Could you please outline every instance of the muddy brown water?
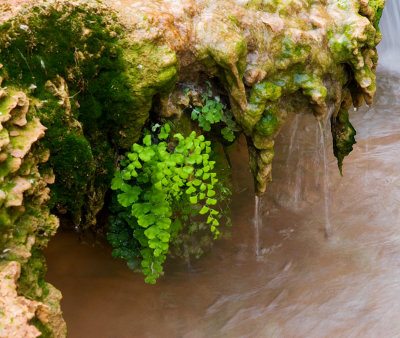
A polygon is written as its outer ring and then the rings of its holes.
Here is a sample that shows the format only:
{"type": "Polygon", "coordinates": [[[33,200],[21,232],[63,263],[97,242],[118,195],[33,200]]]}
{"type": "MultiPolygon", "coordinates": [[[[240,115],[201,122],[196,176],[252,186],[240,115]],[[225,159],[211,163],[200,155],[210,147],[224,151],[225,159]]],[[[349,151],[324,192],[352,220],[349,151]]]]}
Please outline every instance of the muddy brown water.
{"type": "Polygon", "coordinates": [[[69,331],[69,337],[185,337],[189,338],[214,337],[400,337],[400,98],[398,91],[400,79],[381,72],[378,77],[379,86],[374,105],[351,113],[351,119],[357,131],[357,145],[344,164],[344,176],[340,177],[327,137],[328,197],[324,193],[324,169],[318,124],[311,115],[292,117],[277,139],[273,173],[274,180],[260,203],[259,256],[255,256],[254,194],[244,141],[232,152],[233,168],[232,239],[218,241],[210,255],[192,263],[191,268],[181,261],[168,261],[165,276],[154,286],[144,284],[142,275],[131,272],[122,261],[112,258],[108,244],[80,244],[76,234],[61,232],[51,241],[46,253],[48,264],[47,279],[63,292],[62,306],[69,331]],[[325,236],[325,200],[329,202],[330,237],[325,236]]]}

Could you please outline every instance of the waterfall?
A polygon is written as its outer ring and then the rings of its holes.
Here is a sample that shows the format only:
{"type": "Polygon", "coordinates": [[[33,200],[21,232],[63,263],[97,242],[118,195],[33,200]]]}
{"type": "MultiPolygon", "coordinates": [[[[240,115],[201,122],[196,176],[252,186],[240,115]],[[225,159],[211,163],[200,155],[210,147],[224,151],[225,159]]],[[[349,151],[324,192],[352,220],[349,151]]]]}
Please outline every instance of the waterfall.
{"type": "Polygon", "coordinates": [[[386,4],[383,13],[379,26],[382,33],[382,40],[378,46],[379,66],[387,69],[393,71],[400,73],[400,65],[398,58],[400,54],[400,45],[399,41],[400,31],[400,0],[386,0],[386,4]]]}

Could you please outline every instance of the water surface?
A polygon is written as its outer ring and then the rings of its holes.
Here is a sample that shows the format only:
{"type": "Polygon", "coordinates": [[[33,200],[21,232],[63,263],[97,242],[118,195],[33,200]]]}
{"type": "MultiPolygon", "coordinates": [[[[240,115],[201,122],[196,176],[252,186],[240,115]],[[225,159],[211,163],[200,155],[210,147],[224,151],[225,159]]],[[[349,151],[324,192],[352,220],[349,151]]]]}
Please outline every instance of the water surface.
{"type": "Polygon", "coordinates": [[[243,139],[232,153],[234,193],[232,207],[232,239],[218,241],[210,255],[191,263],[191,268],[181,261],[168,261],[165,276],[154,286],[144,284],[143,277],[130,271],[123,262],[112,258],[108,244],[80,244],[76,234],[61,232],[51,241],[46,253],[48,264],[48,278],[64,295],[62,306],[71,337],[194,337],[399,337],[400,332],[400,112],[399,79],[380,71],[375,105],[351,113],[351,119],[357,131],[357,145],[344,164],[344,177],[340,177],[331,149],[331,137],[326,138],[327,156],[324,160],[318,123],[309,115],[292,117],[278,138],[273,166],[273,182],[260,202],[258,244],[254,230],[254,192],[243,139]],[[326,238],[326,189],[328,193],[330,233],[326,238]],[[327,162],[328,190],[325,185],[323,162],[327,162]]]}

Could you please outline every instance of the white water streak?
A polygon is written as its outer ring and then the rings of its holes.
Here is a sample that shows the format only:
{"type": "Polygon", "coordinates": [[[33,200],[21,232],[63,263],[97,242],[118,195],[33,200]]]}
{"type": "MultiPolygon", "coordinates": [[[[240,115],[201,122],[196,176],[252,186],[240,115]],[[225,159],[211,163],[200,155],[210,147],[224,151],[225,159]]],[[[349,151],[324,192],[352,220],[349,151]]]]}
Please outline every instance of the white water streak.
{"type": "Polygon", "coordinates": [[[323,191],[324,197],[325,219],[325,232],[328,237],[331,233],[330,211],[329,207],[330,203],[329,186],[329,170],[327,156],[326,151],[325,132],[326,128],[329,123],[329,118],[324,121],[326,122],[320,121],[319,120],[320,140],[320,146],[323,148],[321,153],[323,162],[324,169],[323,176],[323,191]]]}
{"type": "Polygon", "coordinates": [[[260,197],[257,195],[255,195],[254,214],[254,218],[255,238],[255,253],[256,257],[259,256],[260,252],[260,227],[261,223],[260,212],[260,197]]]}
{"type": "Polygon", "coordinates": [[[289,167],[293,152],[293,148],[295,139],[297,132],[300,119],[300,114],[296,114],[294,119],[294,123],[292,125],[290,135],[290,141],[289,146],[287,159],[286,164],[287,167],[289,167]]]}

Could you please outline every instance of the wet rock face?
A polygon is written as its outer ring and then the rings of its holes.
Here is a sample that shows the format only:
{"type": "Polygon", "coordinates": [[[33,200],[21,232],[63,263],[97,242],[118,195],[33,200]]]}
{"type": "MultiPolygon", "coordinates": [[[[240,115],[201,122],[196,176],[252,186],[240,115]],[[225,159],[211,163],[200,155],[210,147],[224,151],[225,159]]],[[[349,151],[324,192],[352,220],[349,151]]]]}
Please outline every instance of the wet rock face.
{"type": "Polygon", "coordinates": [[[2,87],[0,95],[0,225],[1,232],[0,243],[0,284],[0,299],[2,311],[0,315],[0,336],[5,337],[17,336],[36,337],[41,333],[36,327],[27,322],[35,319],[40,327],[50,332],[65,331],[65,325],[59,309],[60,293],[44,281],[45,265],[40,249],[47,244],[58,228],[58,219],[50,213],[46,203],[49,198],[49,189],[46,184],[54,182],[54,177],[51,170],[42,170],[41,165],[49,159],[49,151],[41,145],[39,139],[43,138],[46,129],[35,115],[31,100],[25,92],[13,86],[6,86],[2,80],[8,76],[5,70],[1,68],[0,83],[2,87]],[[17,294],[17,280],[18,282],[18,297],[17,294]]]}
{"type": "Polygon", "coordinates": [[[96,1],[36,1],[30,2],[1,26],[0,45],[0,59],[8,70],[10,82],[32,90],[32,95],[38,102],[37,115],[48,130],[43,142],[50,151],[49,167],[53,169],[57,179],[51,189],[50,206],[73,220],[73,225],[84,227],[95,224],[97,211],[102,208],[105,193],[109,187],[118,152],[128,148],[141,136],[141,131],[149,116],[153,96],[169,92],[175,83],[177,72],[177,61],[175,52],[157,36],[149,35],[144,38],[139,32],[149,33],[151,27],[148,22],[146,27],[140,23],[125,23],[110,6],[96,1]]]}
{"type": "Polygon", "coordinates": [[[5,338],[16,337],[32,338],[45,335],[48,337],[62,337],[66,336],[66,327],[61,315],[61,311],[59,307],[61,296],[60,292],[48,284],[49,290],[48,294],[43,302],[38,301],[22,296],[17,284],[21,274],[21,268],[20,263],[13,261],[0,263],[0,305],[1,309],[0,318],[0,336],[5,338]],[[40,325],[34,325],[32,324],[39,321],[40,325]]]}
{"type": "MultiPolygon", "coordinates": [[[[251,157],[251,165],[255,178],[258,192],[263,193],[271,176],[274,139],[289,112],[311,111],[320,121],[329,117],[335,120],[349,89],[354,106],[359,107],[364,101],[371,104],[375,89],[375,70],[377,63],[376,46],[381,37],[378,26],[385,0],[359,0],[338,1],[334,0],[260,1],[161,1],[155,2],[125,0],[124,6],[130,5],[131,12],[125,8],[125,13],[136,26],[152,28],[148,30],[136,30],[136,38],[146,39],[151,35],[168,44],[177,54],[179,65],[178,81],[198,83],[204,81],[204,72],[208,78],[218,78],[230,100],[230,105],[235,118],[248,138],[251,157]]],[[[335,154],[349,153],[335,148],[335,154]]],[[[336,142],[334,146],[339,147],[346,142],[336,142]]],[[[343,158],[337,158],[340,166],[343,158]]]]}
{"type": "Polygon", "coordinates": [[[42,333],[34,326],[29,324],[29,320],[35,317],[36,312],[42,304],[38,302],[27,299],[17,294],[17,283],[20,273],[20,265],[16,262],[10,262],[6,265],[2,265],[0,268],[0,302],[2,310],[0,317],[0,323],[1,327],[0,332],[0,337],[38,337],[42,333]]]}
{"type": "MultiPolygon", "coordinates": [[[[68,213],[76,226],[95,225],[97,212],[102,208],[118,154],[140,138],[142,128],[149,119],[151,110],[153,117],[181,117],[186,107],[180,103],[176,92],[186,88],[202,87],[208,79],[215,82],[219,92],[229,99],[229,105],[235,119],[248,139],[251,166],[255,179],[257,191],[263,193],[271,176],[274,140],[288,113],[310,111],[320,120],[330,117],[335,120],[348,90],[355,106],[360,106],[364,100],[370,105],[375,90],[376,46],[380,39],[378,24],[384,4],[384,0],[246,1],[196,1],[184,0],[146,1],[134,0],[99,2],[88,0],[62,1],[36,1],[25,3],[19,14],[12,11],[13,5],[4,4],[0,60],[8,67],[11,81],[27,87],[34,85],[33,95],[43,103],[38,115],[48,130],[44,142],[52,154],[49,163],[58,178],[51,190],[51,205],[61,214],[68,213]]],[[[339,147],[347,142],[336,142],[334,146],[339,147]]],[[[347,153],[335,148],[335,154],[347,153]]]]}

